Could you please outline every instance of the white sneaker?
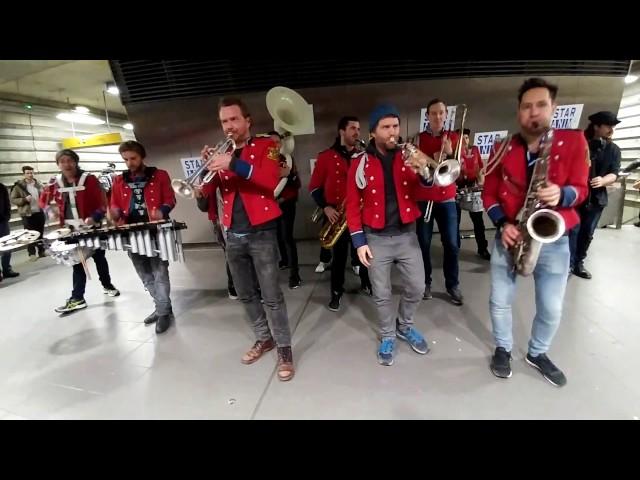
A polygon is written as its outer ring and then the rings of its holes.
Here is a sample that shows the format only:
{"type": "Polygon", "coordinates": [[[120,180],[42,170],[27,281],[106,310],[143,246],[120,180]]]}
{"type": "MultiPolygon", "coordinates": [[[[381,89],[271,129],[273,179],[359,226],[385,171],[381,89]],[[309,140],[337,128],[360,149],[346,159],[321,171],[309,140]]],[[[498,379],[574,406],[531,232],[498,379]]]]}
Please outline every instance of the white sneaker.
{"type": "Polygon", "coordinates": [[[107,287],[103,287],[103,293],[111,297],[116,297],[120,295],[120,291],[116,288],[112,286],[108,288],[107,287]]]}
{"type": "Polygon", "coordinates": [[[326,269],[329,264],[328,263],[320,262],[317,266],[315,270],[315,273],[323,273],[326,269]]]}

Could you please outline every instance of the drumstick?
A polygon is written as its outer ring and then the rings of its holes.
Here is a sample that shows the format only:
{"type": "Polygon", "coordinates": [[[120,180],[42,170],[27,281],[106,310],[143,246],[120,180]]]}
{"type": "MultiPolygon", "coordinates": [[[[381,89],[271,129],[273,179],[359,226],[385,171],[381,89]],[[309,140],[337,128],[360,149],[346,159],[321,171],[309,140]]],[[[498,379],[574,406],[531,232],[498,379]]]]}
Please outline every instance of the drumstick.
{"type": "Polygon", "coordinates": [[[86,261],[83,250],[83,247],[78,247],[78,251],[81,262],[86,275],[89,280],[91,280],[90,272],[86,263],[86,261]]]}

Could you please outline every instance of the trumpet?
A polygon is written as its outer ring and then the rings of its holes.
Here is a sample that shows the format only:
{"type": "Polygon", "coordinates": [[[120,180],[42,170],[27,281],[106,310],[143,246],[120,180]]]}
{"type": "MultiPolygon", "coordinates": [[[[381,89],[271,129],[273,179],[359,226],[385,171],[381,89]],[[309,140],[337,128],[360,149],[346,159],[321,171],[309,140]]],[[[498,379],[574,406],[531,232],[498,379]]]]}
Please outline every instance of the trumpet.
{"type": "Polygon", "coordinates": [[[181,196],[187,198],[195,198],[195,189],[212,181],[213,178],[217,172],[210,171],[202,178],[202,174],[206,171],[213,160],[214,156],[228,153],[231,154],[236,150],[236,144],[232,137],[232,133],[229,133],[226,138],[218,143],[215,147],[208,150],[206,158],[195,172],[186,179],[176,179],[172,180],[171,184],[174,191],[181,196]]]}
{"type": "Polygon", "coordinates": [[[405,165],[417,171],[421,176],[427,180],[433,180],[438,163],[432,158],[420,150],[410,142],[398,143],[396,137],[391,137],[389,141],[401,149],[405,165]]]}

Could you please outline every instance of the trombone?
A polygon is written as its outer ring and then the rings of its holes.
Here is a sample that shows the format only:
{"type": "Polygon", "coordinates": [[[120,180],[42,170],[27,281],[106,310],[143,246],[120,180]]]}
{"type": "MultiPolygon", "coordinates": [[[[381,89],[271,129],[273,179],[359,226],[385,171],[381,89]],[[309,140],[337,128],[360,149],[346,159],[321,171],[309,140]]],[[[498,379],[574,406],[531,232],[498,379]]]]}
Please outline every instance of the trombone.
{"type": "MultiPolygon", "coordinates": [[[[460,163],[462,150],[462,136],[468,108],[465,104],[458,105],[463,110],[460,128],[461,135],[454,150],[454,159],[443,159],[444,153],[444,141],[438,157],[438,164],[433,173],[433,182],[434,186],[447,187],[455,183],[461,172],[461,167],[460,163]]],[[[424,221],[428,223],[431,219],[433,210],[433,201],[429,201],[425,212],[424,221]]]]}

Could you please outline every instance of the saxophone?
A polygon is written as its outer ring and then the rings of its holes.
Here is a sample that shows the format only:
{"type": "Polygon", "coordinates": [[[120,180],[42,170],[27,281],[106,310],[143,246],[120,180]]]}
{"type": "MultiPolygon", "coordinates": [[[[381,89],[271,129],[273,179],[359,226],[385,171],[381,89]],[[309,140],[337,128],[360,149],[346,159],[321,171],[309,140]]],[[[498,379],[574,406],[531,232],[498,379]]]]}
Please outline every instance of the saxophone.
{"type": "MultiPolygon", "coordinates": [[[[331,249],[347,228],[346,207],[346,198],[337,209],[339,216],[338,220],[334,223],[327,221],[320,231],[319,238],[322,248],[327,249],[331,249]]],[[[324,211],[319,207],[317,207],[312,216],[312,222],[317,223],[324,215],[324,211]]],[[[366,143],[360,139],[356,139],[355,152],[363,152],[366,148],[366,143]]]]}
{"type": "Polygon", "coordinates": [[[327,221],[320,231],[319,236],[321,247],[325,249],[331,249],[337,242],[347,228],[346,207],[346,201],[345,199],[337,209],[339,216],[338,220],[334,223],[327,221]]]}
{"type": "Polygon", "coordinates": [[[536,192],[539,187],[544,187],[548,179],[548,171],[550,155],[553,138],[553,130],[549,129],[542,137],[540,151],[540,156],[536,162],[525,201],[525,205],[519,213],[517,218],[518,227],[522,234],[522,240],[512,248],[513,262],[513,270],[524,277],[532,274],[536,266],[542,245],[554,242],[560,238],[565,232],[565,225],[563,217],[556,211],[546,208],[536,199],[536,192]]]}

